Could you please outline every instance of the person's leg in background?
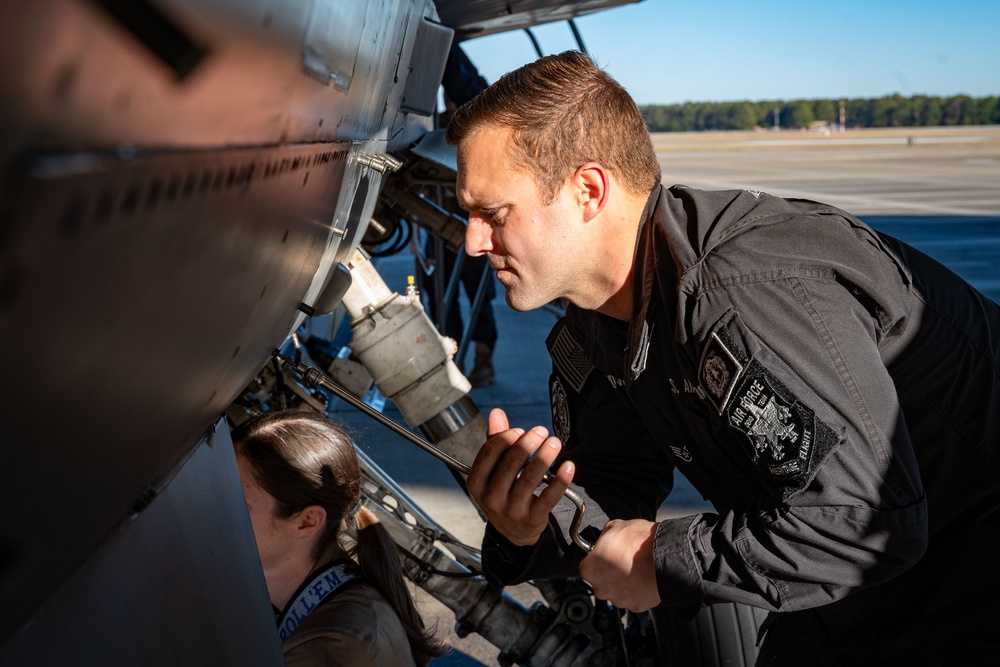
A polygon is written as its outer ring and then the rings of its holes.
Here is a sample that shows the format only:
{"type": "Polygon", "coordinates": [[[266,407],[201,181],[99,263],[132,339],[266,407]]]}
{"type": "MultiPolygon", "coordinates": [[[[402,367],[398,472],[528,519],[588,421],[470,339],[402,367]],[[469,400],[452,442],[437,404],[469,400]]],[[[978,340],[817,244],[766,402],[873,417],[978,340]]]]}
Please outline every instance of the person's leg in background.
{"type": "Polygon", "coordinates": [[[498,336],[492,302],[496,294],[495,281],[485,256],[465,257],[460,276],[464,290],[469,300],[471,309],[474,304],[476,293],[483,276],[483,272],[489,270],[486,280],[486,286],[478,318],[471,323],[470,340],[475,343],[473,369],[466,375],[474,387],[493,384],[496,376],[493,360],[493,355],[498,336]]]}
{"type": "MultiPolygon", "coordinates": [[[[464,359],[455,359],[456,363],[467,376],[473,386],[485,386],[495,382],[495,369],[493,363],[493,354],[498,336],[492,302],[497,292],[492,272],[488,276],[479,317],[473,322],[469,338],[474,345],[474,359],[472,369],[467,372],[464,359]]],[[[420,279],[421,288],[424,293],[428,315],[442,334],[451,338],[460,345],[465,332],[457,293],[448,311],[443,325],[438,317],[437,272],[441,271],[440,276],[446,289],[456,262],[456,254],[445,249],[441,260],[437,260],[437,244],[430,236],[424,246],[424,256],[435,265],[435,273],[430,275],[421,274],[420,279]]],[[[468,300],[471,318],[476,293],[483,275],[483,271],[488,268],[488,260],[484,257],[471,257],[465,256],[459,279],[468,300]]]]}

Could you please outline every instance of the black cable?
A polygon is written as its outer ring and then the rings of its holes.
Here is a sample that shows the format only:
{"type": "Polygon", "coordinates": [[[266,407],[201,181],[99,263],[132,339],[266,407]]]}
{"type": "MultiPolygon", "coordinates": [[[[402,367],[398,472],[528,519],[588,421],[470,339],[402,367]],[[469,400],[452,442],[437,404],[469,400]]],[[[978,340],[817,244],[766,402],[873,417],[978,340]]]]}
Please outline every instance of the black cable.
{"type": "Polygon", "coordinates": [[[482,573],[477,571],[471,571],[463,573],[446,571],[436,569],[429,564],[397,544],[397,547],[403,555],[417,563],[424,572],[441,576],[456,578],[474,578],[482,575],[482,573]]]}
{"type": "Polygon", "coordinates": [[[394,255],[402,251],[408,246],[412,233],[412,228],[408,221],[404,219],[399,219],[391,234],[381,239],[378,243],[366,248],[372,257],[384,257],[394,255]]]}

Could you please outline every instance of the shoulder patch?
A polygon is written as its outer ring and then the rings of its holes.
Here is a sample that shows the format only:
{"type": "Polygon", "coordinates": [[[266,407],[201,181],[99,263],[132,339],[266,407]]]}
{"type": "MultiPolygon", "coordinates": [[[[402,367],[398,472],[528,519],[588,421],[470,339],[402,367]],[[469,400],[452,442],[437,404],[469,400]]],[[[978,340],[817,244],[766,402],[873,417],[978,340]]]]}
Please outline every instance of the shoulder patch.
{"type": "Polygon", "coordinates": [[[815,415],[814,411],[793,395],[756,360],[752,360],[724,411],[727,422],[747,438],[752,462],[770,478],[785,499],[799,491],[814,472],[817,464],[833,447],[837,440],[836,434],[815,415]]]}
{"type": "Polygon", "coordinates": [[[737,383],[744,369],[743,365],[715,332],[710,335],[708,343],[703,351],[698,373],[699,382],[704,386],[708,398],[720,415],[729,401],[733,390],[737,383]]]}
{"type": "Polygon", "coordinates": [[[786,396],[775,387],[776,382],[753,360],[745,379],[740,385],[726,411],[729,423],[748,437],[753,447],[752,455],[756,464],[765,466],[772,476],[785,477],[804,472],[815,437],[813,411],[794,398],[786,396]]]}
{"type": "Polygon", "coordinates": [[[775,495],[787,500],[805,488],[815,475],[819,465],[839,443],[841,437],[816,411],[825,409],[818,398],[801,379],[782,365],[776,355],[745,326],[737,313],[732,311],[719,320],[707,339],[698,369],[698,381],[708,402],[717,409],[721,420],[733,434],[732,445],[737,446],[763,476],[763,482],[775,495]]]}

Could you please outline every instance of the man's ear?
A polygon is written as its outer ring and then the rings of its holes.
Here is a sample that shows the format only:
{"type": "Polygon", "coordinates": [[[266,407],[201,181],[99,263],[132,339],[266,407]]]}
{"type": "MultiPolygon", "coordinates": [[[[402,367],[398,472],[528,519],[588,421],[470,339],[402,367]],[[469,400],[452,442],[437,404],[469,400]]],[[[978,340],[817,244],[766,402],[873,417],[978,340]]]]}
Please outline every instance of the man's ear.
{"type": "Polygon", "coordinates": [[[608,201],[610,180],[608,172],[601,164],[594,162],[587,162],[575,171],[573,177],[585,221],[589,221],[596,217],[604,208],[608,201]]]}
{"type": "Polygon", "coordinates": [[[312,505],[307,507],[299,512],[296,518],[295,529],[296,536],[302,538],[308,538],[313,536],[320,532],[325,526],[327,519],[327,513],[323,507],[316,505],[312,505]]]}

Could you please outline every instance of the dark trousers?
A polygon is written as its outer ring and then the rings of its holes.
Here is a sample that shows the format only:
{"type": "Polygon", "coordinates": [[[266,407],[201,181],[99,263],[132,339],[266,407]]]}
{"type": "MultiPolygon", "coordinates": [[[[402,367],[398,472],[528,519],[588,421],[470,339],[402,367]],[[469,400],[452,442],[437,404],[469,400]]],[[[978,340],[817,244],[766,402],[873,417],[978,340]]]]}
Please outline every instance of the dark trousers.
{"type": "MultiPolygon", "coordinates": [[[[917,632],[909,642],[889,644],[878,637],[864,636],[864,629],[834,637],[817,610],[806,610],[801,612],[785,614],[771,614],[761,627],[764,636],[755,667],[914,667],[918,665],[932,667],[971,667],[996,664],[1000,653],[1000,628],[983,632],[971,631],[964,636],[954,637],[945,648],[929,651],[917,632]]],[[[969,600],[970,607],[977,603],[969,600]]]]}

